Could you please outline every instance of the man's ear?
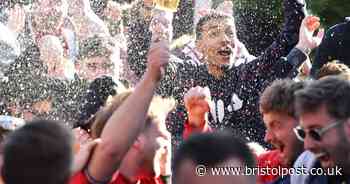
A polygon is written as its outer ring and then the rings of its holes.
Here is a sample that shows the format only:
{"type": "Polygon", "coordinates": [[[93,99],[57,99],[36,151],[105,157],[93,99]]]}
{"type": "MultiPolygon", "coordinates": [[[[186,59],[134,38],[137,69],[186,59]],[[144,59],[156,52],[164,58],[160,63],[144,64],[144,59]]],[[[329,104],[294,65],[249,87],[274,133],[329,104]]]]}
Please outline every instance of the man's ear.
{"type": "Polygon", "coordinates": [[[196,40],[195,43],[195,45],[198,51],[201,52],[202,55],[204,52],[204,45],[203,41],[199,39],[200,40],[196,40]]]}

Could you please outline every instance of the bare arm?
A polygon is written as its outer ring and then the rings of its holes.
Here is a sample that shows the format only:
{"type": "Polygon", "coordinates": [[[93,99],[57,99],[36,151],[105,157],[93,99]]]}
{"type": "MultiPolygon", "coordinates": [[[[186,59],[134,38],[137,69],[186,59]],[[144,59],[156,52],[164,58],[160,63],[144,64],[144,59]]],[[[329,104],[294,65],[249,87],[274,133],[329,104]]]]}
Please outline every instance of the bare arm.
{"type": "Polygon", "coordinates": [[[107,28],[103,21],[94,13],[90,6],[90,4],[89,0],[71,0],[69,1],[68,2],[68,16],[72,23],[73,23],[75,31],[79,40],[84,40],[88,38],[97,34],[105,35],[109,35],[108,29],[107,28]]]}
{"type": "Polygon", "coordinates": [[[88,170],[91,177],[98,181],[105,181],[109,179],[118,168],[123,158],[137,137],[144,126],[148,109],[154,93],[159,81],[161,78],[160,68],[167,64],[169,57],[169,49],[164,42],[159,42],[151,47],[148,57],[148,63],[147,70],[142,79],[136,87],[134,91],[118,109],[118,110],[114,112],[103,130],[101,137],[101,142],[97,147],[88,166],[88,170]]]}

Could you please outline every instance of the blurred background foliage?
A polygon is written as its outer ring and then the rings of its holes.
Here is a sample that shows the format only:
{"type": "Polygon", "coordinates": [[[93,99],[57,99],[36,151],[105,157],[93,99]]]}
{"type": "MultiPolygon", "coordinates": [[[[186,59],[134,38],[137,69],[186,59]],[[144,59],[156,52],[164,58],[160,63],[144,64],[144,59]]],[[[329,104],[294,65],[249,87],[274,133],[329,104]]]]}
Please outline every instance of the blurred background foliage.
{"type": "MultiPolygon", "coordinates": [[[[235,14],[238,31],[238,35],[242,41],[247,47],[250,52],[255,55],[259,55],[264,49],[270,45],[278,33],[283,22],[282,9],[282,0],[233,0],[235,7],[235,14]]],[[[314,15],[319,16],[321,19],[322,27],[327,29],[332,26],[338,23],[343,22],[345,17],[350,16],[350,0],[306,0],[308,13],[314,15]]]]}
{"type": "MultiPolygon", "coordinates": [[[[306,0],[307,4],[307,8],[310,15],[311,14],[316,15],[320,17],[325,28],[329,28],[331,26],[343,21],[345,17],[350,16],[350,0],[306,0]]],[[[270,15],[268,17],[282,17],[281,5],[283,0],[234,0],[236,8],[236,12],[240,10],[245,9],[253,10],[252,12],[256,11],[263,12],[270,15]]]]}

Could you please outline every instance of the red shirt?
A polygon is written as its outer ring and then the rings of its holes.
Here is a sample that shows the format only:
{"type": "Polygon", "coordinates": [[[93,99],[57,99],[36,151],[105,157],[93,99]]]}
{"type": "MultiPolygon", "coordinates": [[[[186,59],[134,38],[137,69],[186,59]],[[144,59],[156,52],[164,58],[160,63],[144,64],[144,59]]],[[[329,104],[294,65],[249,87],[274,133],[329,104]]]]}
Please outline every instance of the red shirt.
{"type": "Polygon", "coordinates": [[[212,132],[212,130],[207,123],[203,123],[205,124],[201,127],[197,129],[195,129],[191,126],[190,125],[187,119],[184,124],[183,139],[187,139],[189,137],[194,133],[201,133],[212,132]]]}
{"type": "MultiPolygon", "coordinates": [[[[118,172],[116,172],[109,183],[110,184],[137,184],[165,184],[160,177],[156,177],[146,176],[139,177],[138,181],[134,182],[132,182],[120,173],[118,172]]],[[[84,172],[80,172],[78,173],[72,177],[71,178],[69,184],[94,184],[90,182],[89,181],[87,177],[84,172]]]]}
{"type": "MultiPolygon", "coordinates": [[[[257,158],[257,163],[259,168],[267,168],[267,167],[271,168],[275,168],[282,167],[280,159],[280,152],[277,150],[271,150],[273,151],[268,151],[264,153],[259,155],[257,158]]],[[[280,176],[276,175],[258,175],[258,179],[261,183],[265,183],[274,181],[274,180],[280,176]]]]}
{"type": "Polygon", "coordinates": [[[80,172],[76,174],[70,178],[69,184],[89,184],[89,182],[87,178],[83,172],[80,172]]]}

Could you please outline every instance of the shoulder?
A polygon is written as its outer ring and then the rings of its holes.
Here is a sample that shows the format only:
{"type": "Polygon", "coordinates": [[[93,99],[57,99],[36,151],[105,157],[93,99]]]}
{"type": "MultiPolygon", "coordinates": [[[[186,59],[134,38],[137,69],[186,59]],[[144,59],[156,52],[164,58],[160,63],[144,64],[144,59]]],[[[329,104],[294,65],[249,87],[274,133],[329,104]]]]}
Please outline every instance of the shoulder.
{"type": "MultiPolygon", "coordinates": [[[[307,171],[314,167],[316,161],[316,157],[315,156],[312,152],[308,151],[304,151],[303,153],[299,155],[293,166],[293,168],[306,168],[307,171]]],[[[308,176],[306,175],[292,175],[291,179],[291,183],[294,184],[304,184],[307,182],[308,178],[308,176]]]]}
{"type": "Polygon", "coordinates": [[[316,160],[316,158],[314,154],[312,152],[308,151],[304,151],[301,155],[300,154],[294,164],[294,167],[301,167],[303,166],[307,168],[312,168],[316,160]]]}
{"type": "Polygon", "coordinates": [[[338,34],[342,34],[346,35],[350,34],[350,18],[349,18],[347,19],[346,20],[346,21],[335,25],[330,28],[329,29],[326,34],[329,38],[334,38],[336,39],[338,34]],[[334,35],[335,34],[337,35],[334,35]]]}

